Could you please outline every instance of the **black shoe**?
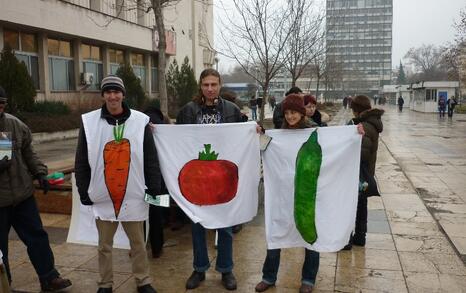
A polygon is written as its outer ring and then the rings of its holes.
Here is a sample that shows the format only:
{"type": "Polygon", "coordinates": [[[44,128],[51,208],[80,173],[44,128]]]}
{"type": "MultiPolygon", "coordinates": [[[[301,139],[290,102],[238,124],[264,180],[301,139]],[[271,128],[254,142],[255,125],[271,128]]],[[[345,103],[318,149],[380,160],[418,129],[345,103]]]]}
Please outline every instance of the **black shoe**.
{"type": "Polygon", "coordinates": [[[226,290],[236,290],[237,288],[237,282],[235,277],[233,273],[231,272],[227,273],[222,273],[222,284],[226,290]]]}
{"type": "Polygon", "coordinates": [[[138,287],[137,288],[138,293],[157,293],[155,289],[150,285],[152,284],[148,284],[138,287]]]}
{"type": "Polygon", "coordinates": [[[243,227],[243,226],[244,225],[241,224],[233,226],[232,231],[234,234],[235,234],[241,231],[243,227]]]}
{"type": "Polygon", "coordinates": [[[352,240],[352,243],[357,246],[365,246],[366,242],[366,233],[355,233],[352,240]]]}
{"type": "Polygon", "coordinates": [[[97,293],[111,293],[113,292],[112,287],[108,288],[99,288],[97,291],[97,293]]]}
{"type": "Polygon", "coordinates": [[[201,282],[205,280],[205,272],[201,272],[193,271],[193,272],[186,282],[186,289],[193,289],[197,288],[200,284],[201,282]]]}
{"type": "Polygon", "coordinates": [[[41,283],[41,290],[44,292],[63,292],[65,288],[66,289],[69,289],[72,285],[71,281],[69,279],[65,279],[60,277],[57,277],[53,279],[52,280],[41,283]]]}

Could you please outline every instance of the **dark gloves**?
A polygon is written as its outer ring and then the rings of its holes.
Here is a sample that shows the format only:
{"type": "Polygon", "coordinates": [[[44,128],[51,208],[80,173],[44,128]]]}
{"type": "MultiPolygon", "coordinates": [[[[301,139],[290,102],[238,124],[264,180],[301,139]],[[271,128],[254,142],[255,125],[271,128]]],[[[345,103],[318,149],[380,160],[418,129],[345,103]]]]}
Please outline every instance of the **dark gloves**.
{"type": "Polygon", "coordinates": [[[36,177],[38,178],[37,179],[40,187],[43,191],[43,194],[47,194],[50,188],[50,185],[45,175],[40,175],[36,177]]]}
{"type": "Polygon", "coordinates": [[[93,203],[90,198],[88,194],[86,193],[85,195],[81,195],[80,193],[80,200],[83,206],[84,205],[88,206],[93,205],[93,203]]]}
{"type": "Polygon", "coordinates": [[[0,173],[7,170],[10,166],[11,165],[11,161],[10,159],[9,161],[7,156],[4,156],[3,159],[0,160],[0,173]]]}

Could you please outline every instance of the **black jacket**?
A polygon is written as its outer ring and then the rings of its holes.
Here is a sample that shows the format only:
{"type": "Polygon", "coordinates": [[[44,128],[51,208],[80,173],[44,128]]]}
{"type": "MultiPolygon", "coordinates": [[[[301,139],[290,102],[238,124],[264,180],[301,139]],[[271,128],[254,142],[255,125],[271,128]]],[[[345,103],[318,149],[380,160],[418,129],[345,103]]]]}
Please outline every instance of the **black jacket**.
{"type": "MultiPolygon", "coordinates": [[[[151,128],[148,124],[145,128],[143,145],[144,159],[144,173],[145,183],[149,194],[160,194],[161,184],[161,174],[156,150],[151,128]]],[[[76,182],[81,201],[83,204],[88,205],[92,204],[88,194],[88,189],[90,184],[91,174],[91,170],[88,159],[88,154],[87,141],[84,128],[81,121],[81,126],[79,131],[78,142],[75,161],[75,170],[76,182]]],[[[123,102],[123,113],[117,116],[112,116],[108,111],[104,103],[102,107],[101,118],[106,120],[109,125],[116,125],[116,120],[120,124],[125,122],[130,117],[131,113],[129,107],[123,102]]]]}
{"type": "MultiPolygon", "coordinates": [[[[176,123],[179,124],[198,124],[202,117],[202,110],[204,106],[197,103],[193,101],[191,101],[184,106],[179,112],[177,116],[176,123]]],[[[227,123],[242,122],[241,112],[237,105],[224,99],[219,98],[216,106],[217,111],[220,113],[221,119],[220,123],[227,123]]]]}

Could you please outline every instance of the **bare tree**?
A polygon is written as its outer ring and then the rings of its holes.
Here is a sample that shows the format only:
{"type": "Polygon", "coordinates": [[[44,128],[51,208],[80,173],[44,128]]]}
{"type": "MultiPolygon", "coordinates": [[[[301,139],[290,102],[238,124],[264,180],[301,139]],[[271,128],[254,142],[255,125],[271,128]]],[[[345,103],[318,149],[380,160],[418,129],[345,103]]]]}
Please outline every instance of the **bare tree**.
{"type": "Polygon", "coordinates": [[[419,75],[420,79],[426,80],[445,79],[446,77],[445,72],[441,69],[442,59],[442,51],[440,47],[437,47],[431,44],[427,45],[423,45],[417,48],[412,48],[406,53],[405,57],[411,65],[413,65],[419,75]]]}
{"type": "Polygon", "coordinates": [[[325,29],[324,25],[325,11],[318,8],[314,1],[304,0],[295,0],[296,9],[301,13],[296,13],[296,18],[288,20],[289,24],[287,26],[293,29],[284,49],[288,51],[288,58],[284,61],[284,65],[287,71],[290,73],[292,81],[292,86],[296,86],[296,82],[310,63],[316,58],[324,53],[325,46],[319,46],[324,42],[325,36],[325,29]]]}
{"type": "MultiPolygon", "coordinates": [[[[222,36],[224,49],[221,53],[235,60],[243,69],[246,73],[256,80],[262,89],[265,102],[267,100],[270,82],[282,67],[285,59],[287,58],[285,50],[286,43],[290,36],[294,27],[286,27],[291,23],[287,20],[295,18],[299,13],[295,4],[296,0],[283,1],[277,0],[232,0],[230,1],[222,0],[221,3],[226,11],[226,18],[221,21],[222,29],[222,36]],[[233,8],[229,9],[230,2],[233,8]]],[[[260,114],[260,123],[263,123],[264,117],[264,104],[262,102],[260,114]]]]}

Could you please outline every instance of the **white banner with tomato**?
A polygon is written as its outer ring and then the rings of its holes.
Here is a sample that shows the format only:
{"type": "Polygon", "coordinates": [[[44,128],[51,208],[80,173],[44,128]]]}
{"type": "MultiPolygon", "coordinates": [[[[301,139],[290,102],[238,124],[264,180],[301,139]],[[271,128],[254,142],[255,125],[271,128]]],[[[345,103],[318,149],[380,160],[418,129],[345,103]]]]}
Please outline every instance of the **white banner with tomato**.
{"type": "Polygon", "coordinates": [[[182,210],[190,217],[193,222],[202,224],[205,228],[214,229],[232,226],[252,220],[257,213],[258,203],[258,186],[260,178],[260,159],[259,136],[256,132],[256,122],[240,123],[191,125],[156,125],[154,132],[154,137],[162,173],[168,190],[171,196],[182,210]]]}
{"type": "Polygon", "coordinates": [[[263,154],[265,201],[265,215],[267,244],[269,249],[297,247],[304,247],[322,252],[335,252],[343,248],[348,242],[350,234],[354,227],[358,196],[361,137],[357,132],[356,126],[337,126],[312,129],[284,130],[271,130],[266,132],[272,139],[267,149],[263,154]]]}

